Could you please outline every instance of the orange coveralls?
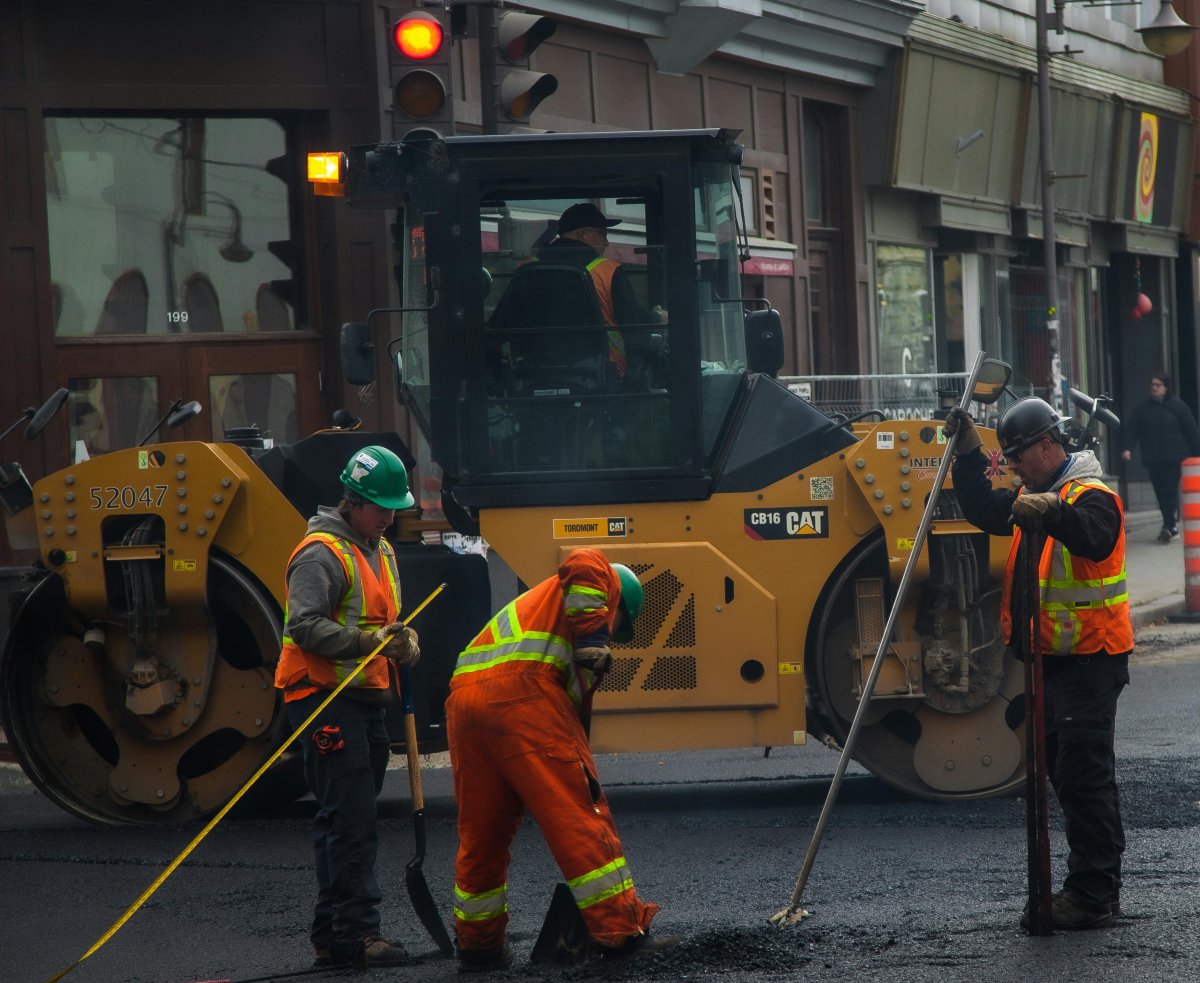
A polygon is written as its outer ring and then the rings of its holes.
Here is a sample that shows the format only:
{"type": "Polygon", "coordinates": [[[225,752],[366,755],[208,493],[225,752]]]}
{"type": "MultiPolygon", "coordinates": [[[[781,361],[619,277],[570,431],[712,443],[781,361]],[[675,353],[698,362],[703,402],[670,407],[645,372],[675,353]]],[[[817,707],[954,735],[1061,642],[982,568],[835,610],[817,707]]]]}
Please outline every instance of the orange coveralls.
{"type": "Polygon", "coordinates": [[[454,910],[460,950],[499,950],[505,941],[508,920],[507,881],[511,844],[527,807],[541,828],[594,941],[612,947],[646,932],[659,906],[638,899],[580,718],[581,701],[594,675],[573,662],[573,649],[584,644],[607,643],[619,608],[619,579],[600,550],[580,549],[569,554],[555,575],[532,588],[499,612],[459,657],[447,705],[447,728],[459,817],[454,910]]]}

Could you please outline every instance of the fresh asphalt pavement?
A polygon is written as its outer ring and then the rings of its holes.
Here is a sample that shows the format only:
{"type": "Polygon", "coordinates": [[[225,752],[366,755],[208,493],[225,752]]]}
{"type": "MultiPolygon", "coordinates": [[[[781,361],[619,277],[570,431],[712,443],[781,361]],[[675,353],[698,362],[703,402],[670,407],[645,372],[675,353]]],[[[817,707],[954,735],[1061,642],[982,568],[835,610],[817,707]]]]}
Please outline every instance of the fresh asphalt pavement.
{"type": "MultiPolygon", "coordinates": [[[[904,799],[852,765],[802,903],[813,915],[790,929],[768,929],[765,919],[785,905],[838,758],[820,745],[787,749],[603,756],[599,763],[640,894],[664,907],[655,925],[685,937],[678,950],[643,962],[538,970],[526,961],[558,875],[535,827],[527,823],[516,840],[509,884],[515,967],[499,979],[717,980],[727,983],[790,979],[932,981],[1025,980],[1196,980],[1195,885],[1200,876],[1200,734],[1194,723],[1200,651],[1200,625],[1165,623],[1184,606],[1181,544],[1157,544],[1154,517],[1128,518],[1130,590],[1139,632],[1132,685],[1121,701],[1118,728],[1119,775],[1129,842],[1122,918],[1112,930],[1030,939],[1015,926],[1024,896],[1024,808],[1020,798],[939,804],[904,799]]],[[[313,891],[307,830],[310,800],[235,811],[108,943],[65,978],[82,983],[188,983],[201,980],[249,980],[308,966],[306,931],[313,891]]],[[[0,976],[2,983],[45,981],[88,949],[195,835],[197,829],[98,829],[61,812],[8,768],[0,779],[0,976]]],[[[406,774],[391,770],[381,798],[381,872],[385,932],[409,945],[415,965],[365,974],[324,971],[301,979],[450,981],[454,962],[439,958],[408,906],[403,869],[414,849],[406,774]]],[[[444,913],[448,913],[454,849],[454,805],[448,773],[435,759],[424,773],[430,845],[423,872],[444,913]]],[[[1057,813],[1051,810],[1055,875],[1061,877],[1065,846],[1057,813]]]]}

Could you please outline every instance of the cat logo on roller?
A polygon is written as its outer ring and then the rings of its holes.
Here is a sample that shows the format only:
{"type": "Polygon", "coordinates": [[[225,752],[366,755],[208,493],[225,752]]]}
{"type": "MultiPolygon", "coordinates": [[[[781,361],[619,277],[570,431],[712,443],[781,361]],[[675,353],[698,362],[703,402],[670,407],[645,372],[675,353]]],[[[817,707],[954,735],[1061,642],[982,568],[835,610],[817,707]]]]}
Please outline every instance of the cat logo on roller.
{"type": "Polygon", "coordinates": [[[813,538],[829,538],[828,511],[827,507],[786,507],[771,509],[744,509],[744,528],[747,535],[756,540],[779,540],[813,538]]]}

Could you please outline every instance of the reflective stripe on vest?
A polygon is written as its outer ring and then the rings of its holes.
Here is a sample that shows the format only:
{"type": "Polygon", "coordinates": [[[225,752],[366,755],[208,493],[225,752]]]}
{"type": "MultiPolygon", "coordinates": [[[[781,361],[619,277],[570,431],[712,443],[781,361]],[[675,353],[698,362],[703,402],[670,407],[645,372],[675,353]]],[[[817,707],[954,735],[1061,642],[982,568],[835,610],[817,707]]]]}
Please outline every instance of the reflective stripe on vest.
{"type": "Polygon", "coordinates": [[[566,613],[568,617],[595,612],[602,611],[607,615],[607,595],[605,591],[578,585],[571,585],[565,593],[566,613]]]}
{"type": "MultiPolygon", "coordinates": [[[[1129,616],[1123,529],[1112,554],[1103,561],[1088,561],[1071,555],[1067,548],[1052,538],[1047,538],[1039,563],[1040,643],[1047,654],[1058,655],[1082,654],[1102,648],[1115,653],[1132,648],[1132,629],[1129,616]],[[1073,576],[1073,570],[1082,567],[1092,576],[1073,576]]],[[[1011,589],[1017,554],[1022,535],[1019,528],[1014,534],[1007,567],[1001,618],[1005,640],[1011,639],[1011,589]]],[[[1060,499],[1071,505],[1087,490],[1098,490],[1114,496],[1123,520],[1123,509],[1118,498],[1101,481],[1082,482],[1070,481],[1060,491],[1060,499]]]]}
{"type": "Polygon", "coordinates": [[[1111,607],[1128,602],[1126,571],[1123,561],[1120,572],[1110,577],[1076,580],[1070,578],[1071,557],[1067,549],[1057,542],[1053,542],[1049,577],[1039,576],[1040,606],[1044,619],[1047,615],[1052,620],[1051,651],[1058,655],[1071,655],[1082,637],[1082,625],[1078,611],[1111,607]]]}
{"type": "Polygon", "coordinates": [[[610,326],[607,332],[608,346],[608,358],[615,366],[619,375],[624,376],[627,370],[627,359],[623,335],[618,330],[612,291],[612,281],[620,265],[617,261],[602,257],[598,257],[587,264],[586,268],[590,275],[597,294],[602,316],[606,324],[610,326]]]}
{"type": "Polygon", "coordinates": [[[523,631],[520,625],[515,601],[510,603],[495,616],[481,635],[491,634],[492,642],[470,646],[461,653],[452,676],[489,670],[502,665],[523,662],[532,662],[554,665],[563,672],[565,686],[573,702],[578,706],[582,703],[582,684],[573,664],[573,646],[567,638],[549,632],[523,631]]]}
{"type": "Polygon", "coordinates": [[[498,917],[506,913],[508,909],[506,884],[490,890],[473,894],[466,892],[456,882],[454,889],[453,913],[456,918],[463,921],[482,921],[498,917]]]}
{"type": "Polygon", "coordinates": [[[624,857],[620,857],[615,860],[567,882],[578,908],[584,909],[635,887],[624,857]]]}

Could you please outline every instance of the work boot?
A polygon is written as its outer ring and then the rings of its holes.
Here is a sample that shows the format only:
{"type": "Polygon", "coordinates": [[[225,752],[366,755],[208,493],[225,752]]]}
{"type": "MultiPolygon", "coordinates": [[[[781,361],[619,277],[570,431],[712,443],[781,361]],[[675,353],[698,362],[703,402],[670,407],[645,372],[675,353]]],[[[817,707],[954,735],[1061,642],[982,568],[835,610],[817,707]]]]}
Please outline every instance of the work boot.
{"type": "Polygon", "coordinates": [[[682,941],[681,937],[673,935],[656,935],[649,933],[643,933],[628,938],[622,945],[614,947],[601,947],[603,957],[607,959],[620,959],[639,958],[660,953],[677,945],[682,941]]]}
{"type": "Polygon", "coordinates": [[[504,970],[510,967],[513,961],[513,954],[507,942],[499,949],[459,949],[457,955],[458,973],[486,973],[504,970]]]}
{"type": "Polygon", "coordinates": [[[333,964],[333,958],[329,947],[315,947],[314,952],[313,968],[331,967],[333,964]]]}
{"type": "Polygon", "coordinates": [[[1072,895],[1064,889],[1055,896],[1052,905],[1052,914],[1055,927],[1064,930],[1081,930],[1110,927],[1113,923],[1112,903],[1099,910],[1085,907],[1078,903],[1072,895]]]}
{"type": "Polygon", "coordinates": [[[1166,527],[1163,528],[1158,535],[1157,542],[1161,544],[1165,544],[1170,542],[1172,538],[1171,531],[1166,527]]]}
{"type": "Polygon", "coordinates": [[[371,935],[345,944],[334,943],[329,952],[329,962],[321,965],[330,966],[353,966],[369,968],[407,965],[411,961],[402,943],[389,941],[378,935],[371,935]]]}

